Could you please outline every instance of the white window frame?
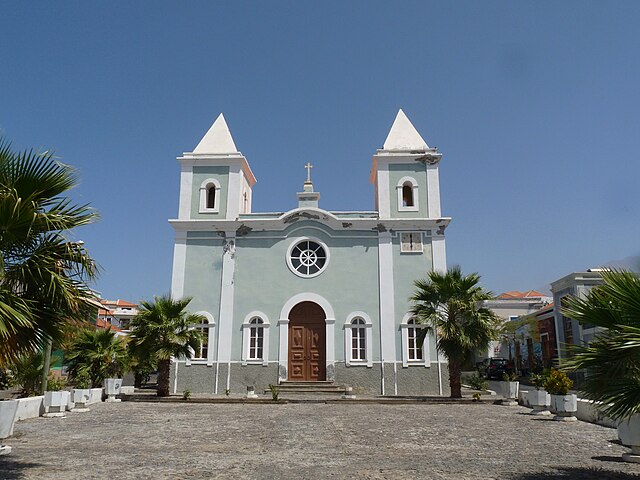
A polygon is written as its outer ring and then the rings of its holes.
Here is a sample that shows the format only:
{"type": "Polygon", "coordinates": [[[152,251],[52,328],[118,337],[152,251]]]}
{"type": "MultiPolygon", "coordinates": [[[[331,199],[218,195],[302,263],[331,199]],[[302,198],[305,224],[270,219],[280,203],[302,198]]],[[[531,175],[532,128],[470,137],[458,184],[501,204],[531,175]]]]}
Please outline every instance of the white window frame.
{"type": "Polygon", "coordinates": [[[318,276],[322,274],[327,268],[330,262],[330,251],[326,244],[317,238],[315,237],[299,237],[294,240],[289,246],[287,250],[286,259],[287,265],[291,272],[297,276],[303,278],[313,278],[318,276]],[[304,274],[296,270],[291,260],[291,255],[294,248],[300,243],[305,241],[315,242],[320,245],[324,250],[326,255],[326,259],[325,263],[321,269],[317,272],[309,275],[304,274]]]}
{"type": "Polygon", "coordinates": [[[398,233],[400,246],[400,253],[422,254],[424,251],[424,236],[422,232],[418,231],[404,231],[398,233]],[[420,250],[403,250],[403,235],[408,234],[418,235],[420,239],[420,250]]]}
{"type": "Polygon", "coordinates": [[[409,359],[409,329],[413,328],[417,329],[426,327],[419,324],[411,324],[408,322],[416,316],[408,312],[403,318],[401,325],[402,354],[403,368],[411,366],[419,366],[430,367],[430,335],[427,335],[423,344],[422,351],[422,360],[417,360],[409,359]]]}
{"type": "Polygon", "coordinates": [[[406,176],[401,178],[396,187],[397,191],[398,207],[398,211],[404,211],[419,212],[419,199],[418,182],[412,177],[406,176]],[[413,206],[403,206],[403,187],[408,183],[411,185],[413,198],[413,206]]]}
{"type": "Polygon", "coordinates": [[[219,209],[221,192],[221,184],[217,179],[213,178],[208,178],[201,184],[199,192],[200,195],[199,200],[199,213],[218,213],[219,209]],[[215,186],[216,192],[213,208],[208,208],[207,203],[208,191],[211,186],[215,186]]]}
{"type": "MultiPolygon", "coordinates": [[[[208,366],[212,366],[215,357],[214,354],[214,347],[215,343],[214,338],[216,324],[212,315],[205,311],[196,312],[196,313],[205,317],[206,321],[204,324],[208,325],[208,345],[207,358],[187,358],[185,362],[185,366],[206,364],[208,366]]],[[[194,329],[200,329],[202,324],[195,324],[190,327],[194,329]]],[[[195,355],[194,351],[191,355],[195,355]]]]}
{"type": "Polygon", "coordinates": [[[246,316],[242,325],[242,339],[243,343],[242,354],[242,365],[255,364],[266,366],[268,365],[269,351],[269,341],[270,323],[268,317],[263,312],[257,311],[253,311],[246,316]],[[263,328],[263,359],[249,359],[250,345],[250,336],[252,327],[257,325],[249,322],[256,317],[262,320],[261,328],[263,328]]]}
{"type": "Polygon", "coordinates": [[[370,317],[365,312],[359,311],[355,311],[348,315],[343,327],[344,328],[345,348],[345,363],[347,367],[354,366],[360,366],[373,367],[373,357],[372,352],[373,348],[372,335],[372,329],[373,325],[370,317]],[[365,324],[360,326],[359,328],[365,327],[365,347],[366,359],[362,360],[356,360],[352,359],[352,352],[351,348],[352,338],[352,323],[355,318],[360,318],[364,320],[365,324]]]}

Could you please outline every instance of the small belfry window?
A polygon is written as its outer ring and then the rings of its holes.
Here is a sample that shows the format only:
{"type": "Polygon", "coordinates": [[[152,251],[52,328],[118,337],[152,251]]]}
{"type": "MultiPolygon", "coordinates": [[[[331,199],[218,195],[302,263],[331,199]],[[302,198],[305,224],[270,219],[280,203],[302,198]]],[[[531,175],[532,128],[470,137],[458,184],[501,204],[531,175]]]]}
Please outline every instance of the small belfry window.
{"type": "Polygon", "coordinates": [[[215,208],[216,194],[216,189],[215,185],[210,185],[207,190],[207,201],[206,208],[211,209],[215,208]]]}
{"type": "Polygon", "coordinates": [[[249,360],[263,360],[264,334],[263,322],[259,317],[254,317],[250,322],[249,348],[248,357],[249,360]]]}
{"type": "Polygon", "coordinates": [[[396,185],[397,193],[397,199],[398,203],[397,205],[398,211],[408,211],[415,212],[419,211],[419,203],[418,194],[419,196],[418,184],[414,177],[402,177],[396,185]]]}
{"type": "MultiPolygon", "coordinates": [[[[410,326],[407,330],[408,346],[408,359],[411,361],[418,361],[423,360],[423,353],[422,348],[418,346],[418,328],[410,326]]],[[[415,319],[410,319],[407,323],[410,325],[415,325],[415,319]]]]}
{"type": "Polygon", "coordinates": [[[358,317],[352,320],[351,335],[351,359],[357,361],[363,361],[367,359],[366,354],[366,332],[364,319],[358,317]]]}
{"type": "Polygon", "coordinates": [[[218,213],[220,200],[221,186],[220,182],[214,178],[208,178],[200,185],[199,213],[218,213]]]}
{"type": "Polygon", "coordinates": [[[413,207],[414,205],[413,192],[413,186],[409,183],[408,182],[403,185],[402,190],[402,197],[403,201],[402,203],[403,207],[413,207]]]}

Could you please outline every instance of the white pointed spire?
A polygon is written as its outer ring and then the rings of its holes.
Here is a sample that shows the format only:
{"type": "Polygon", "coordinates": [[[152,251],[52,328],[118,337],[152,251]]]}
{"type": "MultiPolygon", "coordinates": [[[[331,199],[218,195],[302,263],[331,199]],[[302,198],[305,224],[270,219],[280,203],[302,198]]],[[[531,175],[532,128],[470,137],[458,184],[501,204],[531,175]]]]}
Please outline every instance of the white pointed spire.
{"type": "Polygon", "coordinates": [[[429,149],[428,145],[415,128],[405,114],[400,108],[383,146],[383,150],[395,150],[408,151],[425,150],[429,149]]]}
{"type": "Polygon", "coordinates": [[[196,154],[221,154],[238,153],[237,149],[234,142],[226,122],[223,114],[221,113],[193,151],[196,154]]]}

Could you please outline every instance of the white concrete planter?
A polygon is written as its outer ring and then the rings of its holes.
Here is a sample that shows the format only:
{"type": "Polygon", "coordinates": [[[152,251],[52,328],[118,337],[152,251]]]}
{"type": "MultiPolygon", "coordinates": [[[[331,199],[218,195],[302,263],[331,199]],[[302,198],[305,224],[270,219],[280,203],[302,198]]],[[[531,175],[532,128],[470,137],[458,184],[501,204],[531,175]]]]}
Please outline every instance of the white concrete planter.
{"type": "Polygon", "coordinates": [[[6,400],[4,401],[0,401],[0,439],[7,438],[13,434],[13,428],[15,423],[18,406],[18,400],[6,400]]]}
{"type": "Polygon", "coordinates": [[[31,418],[36,418],[40,416],[45,413],[44,404],[44,396],[37,396],[33,397],[22,398],[17,400],[18,404],[18,408],[16,416],[16,421],[24,420],[31,418]]]}
{"type": "Polygon", "coordinates": [[[505,400],[502,401],[502,404],[511,406],[514,405],[518,405],[516,400],[518,397],[519,382],[510,382],[501,381],[500,384],[500,391],[505,400]]]}
{"type": "Polygon", "coordinates": [[[569,394],[565,395],[551,395],[551,411],[556,414],[553,420],[562,421],[577,421],[577,418],[573,415],[577,410],[577,398],[575,394],[569,394]]]}
{"type": "Polygon", "coordinates": [[[536,415],[550,415],[548,408],[550,404],[550,395],[544,390],[538,390],[534,389],[528,391],[528,403],[532,410],[531,414],[536,415]]]}
{"type": "Polygon", "coordinates": [[[636,463],[640,463],[640,414],[636,414],[626,420],[623,420],[618,426],[618,436],[623,445],[631,447],[631,453],[626,453],[622,455],[624,461],[636,463]]]}
{"type": "Polygon", "coordinates": [[[45,392],[44,401],[45,412],[46,412],[44,416],[61,416],[60,414],[64,415],[69,403],[70,397],[70,392],[64,390],[62,391],[49,391],[45,392]],[[55,414],[57,415],[50,415],[55,414]]]}
{"type": "Polygon", "coordinates": [[[94,388],[90,389],[90,398],[88,404],[98,403],[102,402],[103,390],[102,388],[94,388]]]}
{"type": "Polygon", "coordinates": [[[116,402],[121,400],[114,398],[120,394],[120,390],[122,385],[122,379],[118,378],[108,378],[104,380],[104,385],[105,393],[107,396],[106,402],[116,402]]]}
{"type": "Polygon", "coordinates": [[[84,409],[89,404],[91,397],[91,389],[73,389],[72,393],[73,401],[75,405],[74,409],[84,409]]]}

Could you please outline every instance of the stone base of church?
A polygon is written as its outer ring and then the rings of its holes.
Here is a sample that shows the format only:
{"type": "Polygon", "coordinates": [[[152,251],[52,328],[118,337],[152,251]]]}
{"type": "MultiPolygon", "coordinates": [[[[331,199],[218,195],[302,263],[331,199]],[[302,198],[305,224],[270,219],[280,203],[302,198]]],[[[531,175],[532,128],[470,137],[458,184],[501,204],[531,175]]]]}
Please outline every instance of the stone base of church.
{"type": "MultiPolygon", "coordinates": [[[[247,386],[254,386],[256,394],[261,394],[269,390],[269,384],[278,384],[278,363],[271,363],[266,366],[260,365],[251,365],[231,364],[230,387],[230,392],[245,394],[247,390],[247,386]]],[[[226,377],[221,377],[220,382],[223,392],[226,387],[226,377]]]]}
{"type": "MultiPolygon", "coordinates": [[[[439,395],[438,367],[435,363],[431,367],[415,366],[403,368],[401,363],[394,363],[375,364],[371,367],[359,366],[348,366],[339,361],[335,366],[335,384],[352,386],[354,395],[382,395],[384,378],[384,395],[439,395]]],[[[278,384],[278,363],[270,363],[266,366],[260,365],[243,365],[239,363],[214,365],[210,366],[198,364],[187,365],[180,362],[177,367],[178,376],[176,382],[176,363],[171,366],[171,387],[175,386],[175,393],[180,394],[186,389],[195,394],[225,394],[228,385],[230,395],[246,394],[247,386],[254,386],[256,393],[260,394],[268,390],[269,384],[278,384]],[[216,371],[218,384],[216,391],[216,371]]],[[[441,375],[443,396],[450,395],[447,364],[442,364],[441,375]]]]}

